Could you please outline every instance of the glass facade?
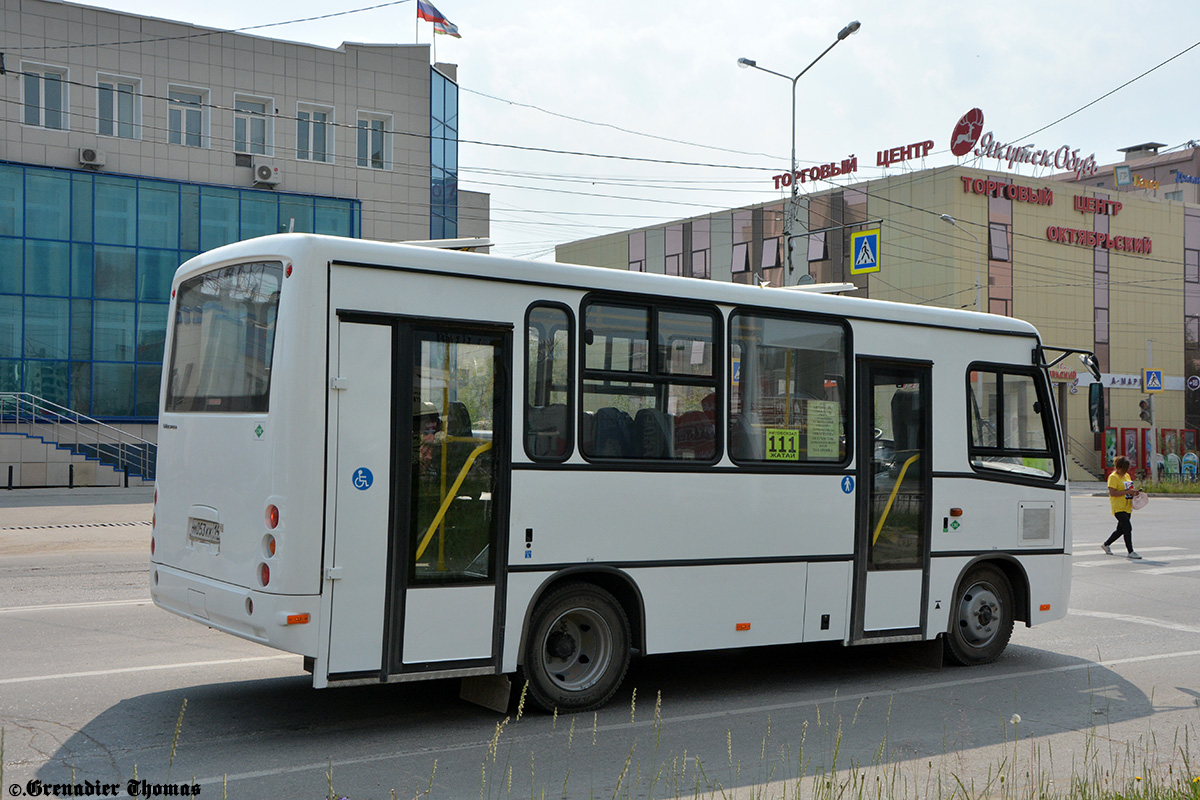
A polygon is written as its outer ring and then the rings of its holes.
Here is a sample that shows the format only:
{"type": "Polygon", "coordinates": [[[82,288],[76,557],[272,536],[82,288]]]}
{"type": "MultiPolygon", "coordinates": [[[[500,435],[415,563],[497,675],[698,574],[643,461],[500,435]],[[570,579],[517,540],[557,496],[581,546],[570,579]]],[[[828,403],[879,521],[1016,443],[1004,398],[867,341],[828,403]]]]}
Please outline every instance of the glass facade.
{"type": "Polygon", "coordinates": [[[458,170],[458,86],[435,69],[431,69],[431,178],[430,239],[458,238],[457,176],[458,170]]]}
{"type": "Polygon", "coordinates": [[[26,391],[94,417],[110,421],[143,421],[156,419],[171,280],[178,265],[200,252],[232,242],[287,230],[353,237],[361,236],[360,201],[0,163],[0,391],[26,391]]]}

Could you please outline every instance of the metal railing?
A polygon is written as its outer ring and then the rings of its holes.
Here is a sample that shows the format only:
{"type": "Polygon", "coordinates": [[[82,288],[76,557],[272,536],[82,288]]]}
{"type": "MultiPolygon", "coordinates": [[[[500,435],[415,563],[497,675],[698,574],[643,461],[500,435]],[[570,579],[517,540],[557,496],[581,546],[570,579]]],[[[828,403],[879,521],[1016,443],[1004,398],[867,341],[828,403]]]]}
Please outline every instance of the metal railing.
{"type": "Polygon", "coordinates": [[[1090,474],[1099,480],[1103,480],[1104,472],[1099,453],[1095,451],[1092,445],[1080,441],[1069,434],[1066,434],[1068,456],[1090,474]]]}
{"type": "Polygon", "coordinates": [[[132,434],[32,394],[21,392],[0,392],[0,432],[27,434],[67,448],[78,455],[93,458],[131,476],[154,480],[157,449],[157,445],[132,434]]]}

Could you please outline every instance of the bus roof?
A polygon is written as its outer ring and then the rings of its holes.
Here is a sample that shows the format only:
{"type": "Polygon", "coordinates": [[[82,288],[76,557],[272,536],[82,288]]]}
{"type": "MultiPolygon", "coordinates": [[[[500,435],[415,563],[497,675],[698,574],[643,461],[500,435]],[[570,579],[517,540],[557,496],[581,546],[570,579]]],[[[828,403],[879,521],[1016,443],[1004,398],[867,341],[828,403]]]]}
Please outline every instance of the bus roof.
{"type": "Polygon", "coordinates": [[[375,266],[402,267],[446,274],[571,289],[657,295],[698,302],[778,308],[856,318],[1031,336],[1038,336],[1033,325],[1023,320],[992,314],[808,291],[790,291],[780,287],[762,287],[573,264],[533,261],[480,253],[454,251],[425,246],[303,233],[283,233],[254,238],[218,247],[184,262],[175,275],[175,282],[218,265],[273,257],[375,266]]]}

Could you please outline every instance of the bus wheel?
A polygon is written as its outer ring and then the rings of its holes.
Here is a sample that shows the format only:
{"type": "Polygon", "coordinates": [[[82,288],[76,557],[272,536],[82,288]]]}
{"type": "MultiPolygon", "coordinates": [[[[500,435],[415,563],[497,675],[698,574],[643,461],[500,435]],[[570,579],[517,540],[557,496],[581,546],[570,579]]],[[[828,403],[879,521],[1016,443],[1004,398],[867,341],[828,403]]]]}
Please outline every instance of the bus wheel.
{"type": "Polygon", "coordinates": [[[1013,629],[1013,594],[1008,580],[1002,572],[994,566],[982,565],[971,570],[963,579],[954,605],[946,638],[946,654],[951,662],[964,666],[986,664],[996,659],[1006,647],[1013,629]]]}
{"type": "Polygon", "coordinates": [[[610,593],[598,587],[583,583],[572,583],[557,588],[539,602],[533,614],[525,648],[523,666],[532,700],[547,711],[579,712],[599,707],[613,695],[624,677],[630,660],[630,627],[623,609],[610,593]]]}

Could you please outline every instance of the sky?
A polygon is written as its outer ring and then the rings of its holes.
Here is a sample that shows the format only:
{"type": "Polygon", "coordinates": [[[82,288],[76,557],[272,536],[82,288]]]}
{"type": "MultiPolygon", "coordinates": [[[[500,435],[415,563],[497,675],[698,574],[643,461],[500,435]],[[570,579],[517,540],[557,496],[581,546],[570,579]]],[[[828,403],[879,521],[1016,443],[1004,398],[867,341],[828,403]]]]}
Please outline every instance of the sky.
{"type": "MultiPolygon", "coordinates": [[[[460,89],[460,189],[490,193],[493,253],[551,260],[556,244],[783,197],[771,177],[787,171],[791,152],[791,80],[737,66],[739,56],[794,77],[829,46],[848,22],[858,19],[862,29],[835,46],[797,82],[796,152],[800,168],[858,156],[858,172],[840,184],[955,163],[996,166],[949,153],[950,133],[962,114],[978,106],[996,139],[1054,149],[1066,145],[1102,165],[1121,160],[1120,148],[1153,140],[1179,149],[1200,138],[1200,114],[1192,97],[1200,64],[1200,45],[1094,104],[1108,93],[1200,42],[1200,3],[1195,0],[1010,0],[1006,3],[951,3],[928,0],[772,0],[734,3],[705,0],[511,2],[435,0],[436,7],[459,28],[462,37],[436,36],[436,60],[457,64],[460,89]],[[878,151],[928,140],[936,143],[928,157],[885,169],[877,166],[878,151]],[[521,147],[592,155],[529,151],[521,147]]],[[[237,29],[375,6],[382,0],[211,0],[165,13],[161,0],[93,0],[90,4],[213,27],[237,29]]],[[[405,0],[372,10],[252,31],[256,35],[333,47],[343,42],[431,43],[431,24],[416,21],[416,0],[405,0]]],[[[1028,165],[1013,174],[1039,175],[1028,165]]]]}

